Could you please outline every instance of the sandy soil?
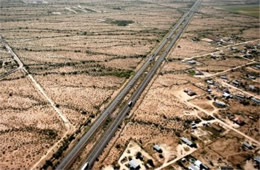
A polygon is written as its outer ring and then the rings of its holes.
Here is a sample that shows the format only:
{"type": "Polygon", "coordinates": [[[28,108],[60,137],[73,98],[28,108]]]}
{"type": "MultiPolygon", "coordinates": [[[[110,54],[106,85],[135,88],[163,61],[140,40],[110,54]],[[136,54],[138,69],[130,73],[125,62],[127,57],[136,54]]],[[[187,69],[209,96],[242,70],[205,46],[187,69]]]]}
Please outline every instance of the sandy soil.
{"type": "Polygon", "coordinates": [[[64,127],[56,112],[51,107],[37,91],[28,79],[20,76],[25,76],[20,72],[12,74],[1,81],[0,86],[1,90],[0,94],[1,96],[0,100],[1,104],[0,109],[1,116],[0,125],[1,151],[0,160],[0,167],[5,169],[16,168],[27,168],[33,165],[48,149],[52,145],[61,137],[64,132],[64,127]]]}

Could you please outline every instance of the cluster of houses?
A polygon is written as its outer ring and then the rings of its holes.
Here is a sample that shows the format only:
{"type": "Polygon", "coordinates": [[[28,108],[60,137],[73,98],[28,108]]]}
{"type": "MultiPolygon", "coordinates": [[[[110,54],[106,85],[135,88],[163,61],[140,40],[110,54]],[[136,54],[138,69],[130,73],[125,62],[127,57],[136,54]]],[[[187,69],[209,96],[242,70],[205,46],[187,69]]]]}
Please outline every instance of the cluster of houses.
{"type": "Polygon", "coordinates": [[[260,53],[260,48],[259,44],[254,46],[255,45],[252,45],[246,44],[243,49],[239,50],[238,48],[234,47],[230,47],[230,50],[235,53],[241,53],[244,54],[240,57],[250,58],[254,56],[255,55],[259,55],[260,53]]]}
{"type": "Polygon", "coordinates": [[[232,38],[228,37],[224,37],[222,38],[221,38],[217,40],[216,39],[216,44],[219,46],[227,45],[229,43],[233,43],[232,38]]]}
{"type": "MultiPolygon", "coordinates": [[[[245,96],[240,94],[232,95],[229,91],[228,89],[224,89],[226,90],[222,90],[222,98],[227,100],[228,99],[234,98],[242,102],[245,102],[247,98],[248,99],[252,101],[252,102],[258,105],[260,105],[260,99],[258,99],[254,97],[245,97],[245,96]]],[[[212,96],[215,101],[214,104],[218,107],[227,107],[227,104],[225,102],[216,100],[218,98],[214,95],[210,93],[212,93],[212,89],[209,87],[215,85],[215,82],[212,80],[210,79],[206,80],[206,81],[209,86],[208,85],[207,92],[212,96]]],[[[232,83],[233,85],[237,86],[237,87],[241,85],[241,82],[237,80],[233,80],[232,83]]],[[[227,76],[225,75],[220,76],[221,79],[228,80],[227,76]]],[[[256,89],[254,86],[251,85],[247,86],[253,90],[256,89]]],[[[255,77],[253,76],[249,76],[251,75],[247,76],[250,77],[252,79],[255,77]]]]}
{"type": "Polygon", "coordinates": [[[195,65],[197,62],[194,60],[189,60],[188,59],[187,64],[191,65],[195,65]]]}
{"type": "Polygon", "coordinates": [[[220,59],[224,57],[225,53],[221,50],[222,51],[216,52],[211,54],[210,57],[213,59],[220,59]]]}
{"type": "Polygon", "coordinates": [[[233,115],[235,114],[227,113],[227,115],[226,115],[229,120],[240,126],[242,126],[246,123],[245,122],[242,117],[237,116],[233,115]]]}
{"type": "Polygon", "coordinates": [[[255,55],[259,55],[260,53],[260,51],[259,44],[255,46],[251,45],[247,45],[243,46],[246,47],[242,50],[241,51],[243,54],[244,52],[244,57],[246,58],[250,58],[255,55]]]}
{"type": "MultiPolygon", "coordinates": [[[[235,86],[237,87],[241,87],[240,86],[247,90],[254,91],[259,91],[260,89],[256,87],[253,85],[248,85],[244,83],[237,80],[233,80],[231,83],[235,86]]],[[[256,78],[256,77],[251,75],[247,75],[246,79],[247,78],[253,80],[257,79],[256,78]]]]}
{"type": "MultiPolygon", "coordinates": [[[[141,166],[137,160],[139,159],[140,161],[144,161],[144,158],[141,152],[137,152],[136,156],[135,158],[137,159],[131,159],[128,163],[129,169],[132,170],[137,170],[141,169],[141,166]]],[[[154,143],[153,148],[156,152],[161,153],[164,151],[162,149],[159,145],[155,144],[154,143]]],[[[154,167],[154,164],[152,160],[148,160],[146,165],[144,166],[150,167],[154,167]]],[[[149,167],[148,169],[150,169],[149,167]]]]}

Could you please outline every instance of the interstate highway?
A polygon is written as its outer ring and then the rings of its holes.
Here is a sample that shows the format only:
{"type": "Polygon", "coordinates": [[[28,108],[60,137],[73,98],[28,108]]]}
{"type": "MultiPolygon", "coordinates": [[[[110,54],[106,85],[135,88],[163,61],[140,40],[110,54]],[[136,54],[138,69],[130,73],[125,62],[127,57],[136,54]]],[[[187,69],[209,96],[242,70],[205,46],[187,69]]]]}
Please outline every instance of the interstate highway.
{"type": "MultiPolygon", "coordinates": [[[[198,1],[197,1],[190,10],[181,17],[181,18],[170,31],[169,33],[161,43],[158,48],[154,53],[152,53],[148,59],[127,84],[123,89],[110,104],[103,112],[100,117],[98,117],[91,127],[83,136],[79,141],[63,159],[62,159],[60,163],[60,164],[55,168],[59,170],[62,169],[69,169],[77,157],[81,152],[89,140],[92,136],[100,127],[103,123],[115,109],[119,104],[122,100],[128,93],[134,85],[137,80],[141,77],[149,65],[151,64],[151,60],[154,60],[155,58],[166,44],[180,26],[193,12],[194,7],[196,7],[198,3],[198,1]]],[[[158,59],[157,62],[158,64],[158,60],[164,60],[162,59],[158,59]]],[[[165,50],[169,52],[169,48],[168,50],[165,50]]]]}
{"type": "MultiPolygon", "coordinates": [[[[199,6],[201,1],[199,0],[193,5],[193,6],[190,11],[189,15],[186,15],[187,17],[185,21],[180,29],[169,45],[163,53],[156,62],[152,69],[149,72],[141,84],[132,96],[130,100],[134,103],[136,102],[146,87],[149,83],[160,66],[163,62],[165,58],[168,54],[171,49],[175,44],[181,35],[191,19],[194,13],[195,13],[199,6]]],[[[114,121],[103,136],[99,141],[94,147],[88,155],[88,156],[85,162],[89,165],[86,169],[90,169],[93,164],[98,157],[100,155],[107,144],[114,135],[117,130],[118,127],[122,122],[126,116],[130,111],[132,107],[133,106],[125,105],[121,112],[118,115],[114,121]]]]}

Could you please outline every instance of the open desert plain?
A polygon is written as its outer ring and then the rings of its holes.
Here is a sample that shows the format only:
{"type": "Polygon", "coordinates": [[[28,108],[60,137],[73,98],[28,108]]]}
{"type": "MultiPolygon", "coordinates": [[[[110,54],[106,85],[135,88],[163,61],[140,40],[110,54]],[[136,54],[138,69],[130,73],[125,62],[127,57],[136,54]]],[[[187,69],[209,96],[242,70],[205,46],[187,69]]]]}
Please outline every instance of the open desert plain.
{"type": "Polygon", "coordinates": [[[260,170],[260,4],[259,0],[46,0],[0,0],[0,170],[18,169],[75,170],[140,170],[150,169],[165,170],[218,170],[260,170]]]}

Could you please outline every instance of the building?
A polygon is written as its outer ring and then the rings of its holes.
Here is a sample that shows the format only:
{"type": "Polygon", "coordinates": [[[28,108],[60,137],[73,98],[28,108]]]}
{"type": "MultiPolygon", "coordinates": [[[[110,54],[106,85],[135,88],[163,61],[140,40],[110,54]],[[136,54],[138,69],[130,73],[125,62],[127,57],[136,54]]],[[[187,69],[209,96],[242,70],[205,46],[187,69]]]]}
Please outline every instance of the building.
{"type": "Polygon", "coordinates": [[[196,92],[192,91],[193,90],[186,88],[188,89],[186,89],[183,91],[189,95],[189,96],[193,96],[196,95],[196,92]]]}
{"type": "Polygon", "coordinates": [[[212,89],[208,88],[207,91],[209,94],[212,92],[212,89]]]}
{"type": "Polygon", "coordinates": [[[193,37],[192,40],[195,41],[200,41],[200,39],[196,37],[193,37]]]}
{"type": "Polygon", "coordinates": [[[238,124],[238,125],[242,126],[246,123],[238,117],[237,117],[233,119],[234,123],[238,124]]]}
{"type": "Polygon", "coordinates": [[[227,76],[226,75],[223,75],[219,77],[224,80],[228,80],[227,76]]]}
{"type": "Polygon", "coordinates": [[[153,149],[159,153],[162,153],[163,152],[159,145],[155,144],[153,147],[153,149]]]}
{"type": "Polygon", "coordinates": [[[192,129],[197,129],[196,123],[194,121],[191,125],[192,129]]]}
{"type": "Polygon", "coordinates": [[[230,50],[235,51],[239,50],[235,47],[230,47],[230,50]]]}
{"type": "Polygon", "coordinates": [[[186,64],[192,65],[196,64],[196,61],[194,60],[190,60],[186,62],[188,63],[186,64]]]}
{"type": "Polygon", "coordinates": [[[211,123],[211,127],[218,132],[222,132],[223,130],[223,128],[218,125],[217,125],[213,123],[212,125],[211,123]]]}
{"type": "Polygon", "coordinates": [[[260,69],[260,65],[259,64],[255,66],[255,68],[260,69]]]}
{"type": "Polygon", "coordinates": [[[191,147],[196,147],[196,144],[195,144],[191,141],[188,139],[184,137],[181,137],[181,141],[185,143],[187,145],[191,147]]]}
{"type": "Polygon", "coordinates": [[[233,80],[232,83],[237,86],[241,85],[240,84],[240,82],[236,80],[233,80]]]}
{"type": "Polygon", "coordinates": [[[256,89],[254,85],[250,85],[248,86],[249,90],[255,90],[256,89]]]}
{"type": "Polygon", "coordinates": [[[129,160],[129,166],[130,170],[139,170],[140,168],[140,167],[139,163],[135,160],[131,160],[130,162],[129,160]]]}
{"type": "Polygon", "coordinates": [[[245,96],[243,95],[238,94],[233,97],[239,100],[242,101],[246,100],[245,99],[245,96]]]}
{"type": "Polygon", "coordinates": [[[234,169],[230,166],[223,166],[219,169],[222,170],[232,170],[234,169]]]}
{"type": "Polygon", "coordinates": [[[252,58],[252,55],[247,52],[243,57],[248,58],[252,58]]]}
{"type": "Polygon", "coordinates": [[[248,49],[254,49],[254,46],[252,45],[246,44],[244,47],[248,49]]]}
{"type": "Polygon", "coordinates": [[[242,49],[240,52],[245,54],[247,51],[247,49],[242,49]]]}
{"type": "Polygon", "coordinates": [[[199,76],[200,75],[204,75],[204,73],[200,71],[195,70],[197,71],[194,72],[196,73],[194,74],[199,76]]]}
{"type": "Polygon", "coordinates": [[[247,142],[244,142],[242,146],[245,148],[252,150],[253,148],[254,147],[247,142]]]}
{"type": "Polygon", "coordinates": [[[201,170],[209,170],[209,168],[200,161],[198,160],[197,159],[194,163],[194,165],[200,169],[201,170]]]}
{"type": "Polygon", "coordinates": [[[260,156],[258,156],[254,158],[254,161],[258,164],[256,165],[260,166],[260,156]]]}
{"type": "Polygon", "coordinates": [[[260,105],[260,100],[256,98],[252,97],[254,98],[251,98],[252,101],[257,104],[260,105]]]}
{"type": "Polygon", "coordinates": [[[226,92],[224,92],[223,95],[224,98],[229,99],[227,98],[232,98],[232,95],[226,92]]]}
{"type": "Polygon", "coordinates": [[[219,101],[215,101],[216,106],[217,106],[222,108],[228,106],[223,102],[219,101]]]}
{"type": "Polygon", "coordinates": [[[257,46],[258,49],[260,49],[260,42],[257,46]]]}
{"type": "Polygon", "coordinates": [[[252,80],[255,80],[256,78],[256,77],[252,75],[248,75],[248,78],[252,80]]]}
{"type": "Polygon", "coordinates": [[[214,81],[212,80],[207,80],[206,82],[210,85],[214,85],[214,81]]]}
{"type": "Polygon", "coordinates": [[[200,168],[196,166],[192,165],[191,165],[187,168],[190,170],[200,170],[200,168]]]}
{"type": "Polygon", "coordinates": [[[252,54],[257,54],[258,52],[259,51],[255,49],[251,49],[248,51],[252,54]]]}

